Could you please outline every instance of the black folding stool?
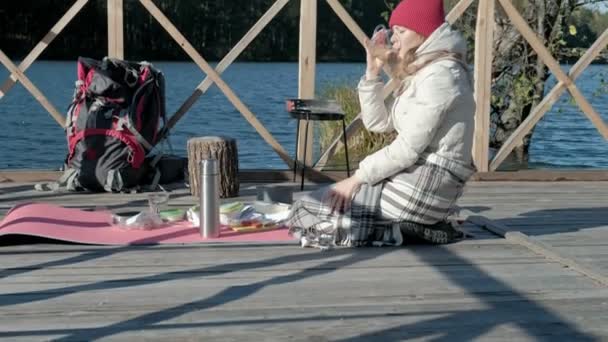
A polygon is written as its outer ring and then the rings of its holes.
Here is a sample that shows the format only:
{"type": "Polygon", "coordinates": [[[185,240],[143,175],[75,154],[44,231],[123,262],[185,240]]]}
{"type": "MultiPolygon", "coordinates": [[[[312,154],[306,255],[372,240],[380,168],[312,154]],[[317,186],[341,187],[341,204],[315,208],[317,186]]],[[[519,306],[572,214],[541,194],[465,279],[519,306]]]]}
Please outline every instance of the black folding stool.
{"type": "Polygon", "coordinates": [[[297,120],[297,126],[295,150],[295,155],[293,171],[293,181],[296,181],[297,170],[299,158],[298,153],[298,140],[301,120],[306,120],[304,150],[304,155],[302,159],[301,176],[301,192],[304,187],[304,177],[306,165],[306,158],[308,138],[309,121],[342,121],[343,141],[345,148],[345,153],[347,170],[347,174],[350,178],[350,168],[347,143],[346,132],[345,115],[341,107],[336,101],[330,100],[296,99],[290,99],[286,101],[287,111],[290,113],[291,117],[297,120]]]}

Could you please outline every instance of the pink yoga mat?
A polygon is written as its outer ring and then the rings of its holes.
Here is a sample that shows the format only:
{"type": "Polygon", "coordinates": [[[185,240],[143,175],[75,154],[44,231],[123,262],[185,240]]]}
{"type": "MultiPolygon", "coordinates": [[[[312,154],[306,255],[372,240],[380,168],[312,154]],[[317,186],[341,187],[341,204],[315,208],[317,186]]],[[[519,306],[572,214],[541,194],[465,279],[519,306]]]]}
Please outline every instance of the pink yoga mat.
{"type": "Polygon", "coordinates": [[[198,228],[186,221],[172,224],[166,227],[149,230],[126,230],[109,224],[111,216],[110,212],[93,212],[67,208],[46,204],[33,203],[20,205],[13,208],[0,223],[0,237],[7,235],[25,235],[86,244],[113,245],[162,244],[188,244],[218,242],[253,242],[262,243],[287,242],[294,241],[293,237],[289,236],[286,227],[275,230],[251,233],[237,233],[226,227],[222,229],[220,238],[214,239],[204,239],[200,236],[198,228]]]}

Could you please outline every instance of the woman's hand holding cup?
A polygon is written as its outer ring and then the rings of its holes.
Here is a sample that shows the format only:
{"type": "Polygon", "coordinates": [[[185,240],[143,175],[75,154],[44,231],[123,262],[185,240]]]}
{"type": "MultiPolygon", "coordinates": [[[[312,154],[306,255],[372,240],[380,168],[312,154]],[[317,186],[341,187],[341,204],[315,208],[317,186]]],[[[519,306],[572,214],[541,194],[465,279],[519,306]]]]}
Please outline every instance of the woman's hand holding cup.
{"type": "Polygon", "coordinates": [[[366,79],[371,80],[377,78],[384,65],[384,61],[388,59],[389,55],[392,54],[390,36],[390,30],[387,30],[384,26],[380,25],[374,31],[371,40],[366,38],[364,42],[364,46],[366,51],[366,60],[367,64],[366,73],[366,79]]]}

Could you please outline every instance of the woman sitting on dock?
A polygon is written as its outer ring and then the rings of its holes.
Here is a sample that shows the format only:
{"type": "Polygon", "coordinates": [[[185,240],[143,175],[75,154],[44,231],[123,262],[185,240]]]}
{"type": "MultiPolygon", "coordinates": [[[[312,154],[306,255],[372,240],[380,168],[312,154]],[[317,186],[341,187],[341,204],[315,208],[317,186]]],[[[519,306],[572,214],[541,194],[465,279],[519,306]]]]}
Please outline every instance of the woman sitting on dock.
{"type": "Polygon", "coordinates": [[[462,233],[454,229],[446,219],[454,210],[466,182],[474,172],[471,153],[474,128],[475,105],[470,74],[466,62],[466,43],[462,36],[445,21],[443,0],[403,0],[391,14],[389,26],[392,31],[392,48],[382,44],[383,36],[366,41],[367,70],[358,87],[363,122],[368,131],[385,133],[394,131],[398,134],[391,144],[365,158],[354,175],[329,187],[310,193],[294,204],[289,220],[290,233],[301,237],[302,246],[330,247],[334,245],[353,246],[382,245],[399,245],[415,239],[422,239],[432,243],[449,243],[462,237],[462,233]],[[385,65],[400,83],[388,102],[384,102],[383,89],[384,85],[379,73],[385,65]]]}

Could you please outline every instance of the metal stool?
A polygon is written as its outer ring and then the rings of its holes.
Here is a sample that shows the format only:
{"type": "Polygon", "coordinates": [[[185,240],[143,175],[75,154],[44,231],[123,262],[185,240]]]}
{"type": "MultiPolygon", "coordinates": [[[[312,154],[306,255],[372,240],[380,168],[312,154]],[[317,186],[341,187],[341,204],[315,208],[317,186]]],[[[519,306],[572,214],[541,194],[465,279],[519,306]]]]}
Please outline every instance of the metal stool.
{"type": "Polygon", "coordinates": [[[304,176],[306,165],[306,158],[308,138],[309,121],[342,121],[343,139],[347,168],[347,174],[350,178],[350,169],[346,133],[345,115],[341,107],[336,101],[326,100],[292,99],[288,99],[286,103],[287,110],[293,118],[297,120],[297,128],[295,150],[295,157],[293,171],[293,181],[296,182],[297,168],[299,159],[298,152],[298,141],[300,126],[300,120],[306,120],[304,150],[304,155],[302,159],[301,176],[301,191],[304,187],[304,176]]]}

